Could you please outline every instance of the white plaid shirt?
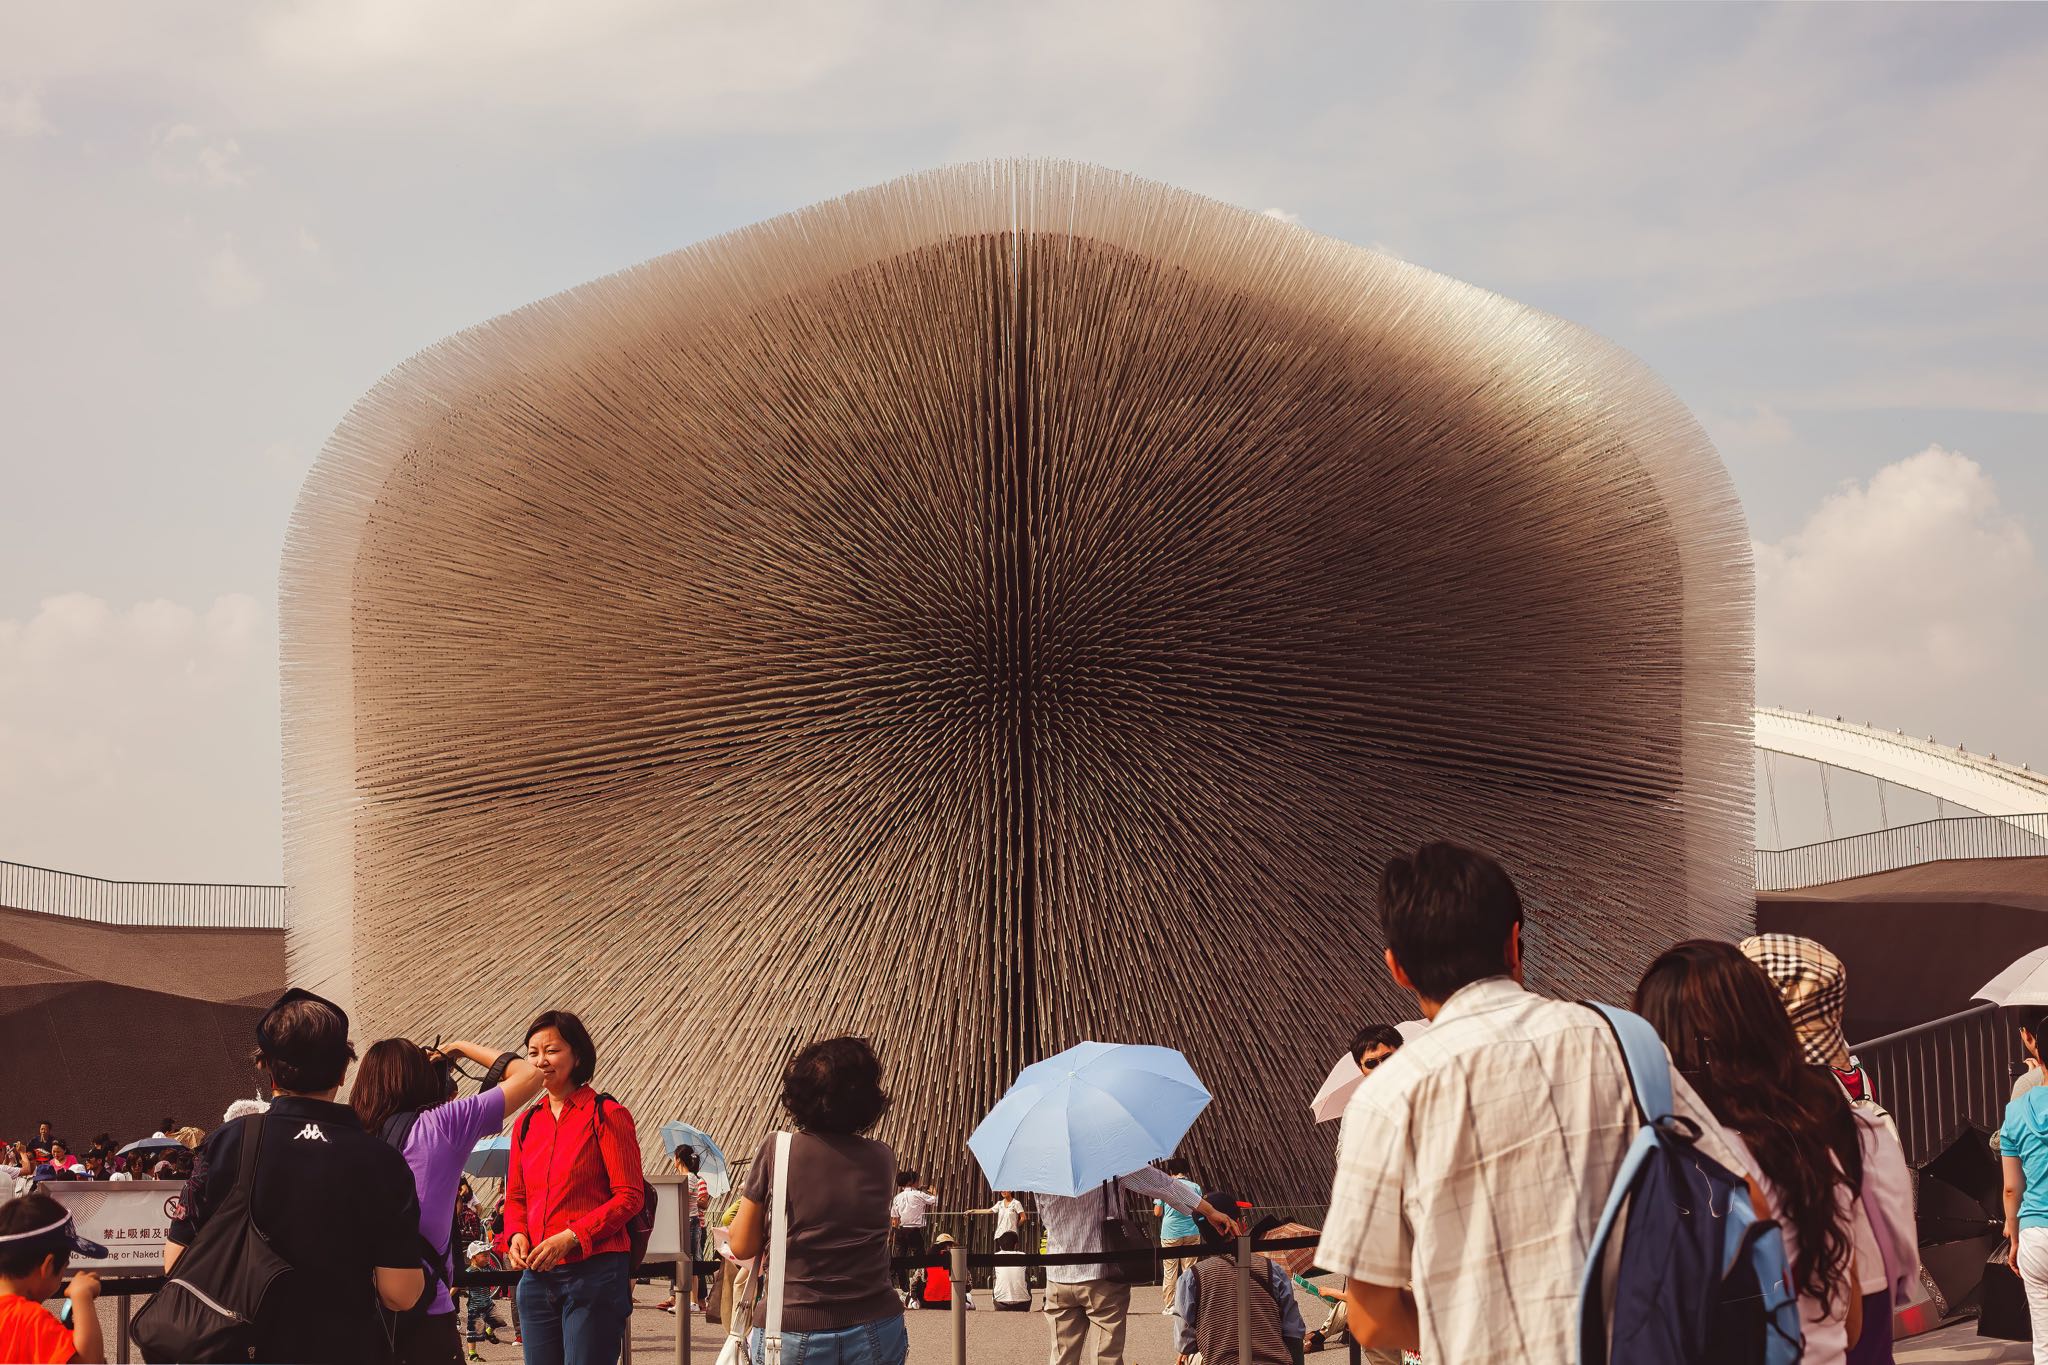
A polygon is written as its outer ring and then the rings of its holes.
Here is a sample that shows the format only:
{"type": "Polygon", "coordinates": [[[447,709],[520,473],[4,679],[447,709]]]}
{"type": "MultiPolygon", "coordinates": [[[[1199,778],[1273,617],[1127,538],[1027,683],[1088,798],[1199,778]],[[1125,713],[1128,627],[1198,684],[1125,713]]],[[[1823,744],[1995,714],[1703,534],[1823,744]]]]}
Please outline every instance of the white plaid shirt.
{"type": "MultiPolygon", "coordinates": [[[[1415,1289],[1423,1360],[1472,1365],[1570,1365],[1576,1358],[1576,1303],[1590,1239],[1638,1122],[1621,1053],[1605,1020],[1584,1006],[1537,996],[1500,976],[1455,991],[1426,1031],[1380,1065],[1347,1106],[1329,1213],[1315,1263],[1366,1283],[1415,1289]]],[[[1750,1167],[1686,1082],[1674,1072],[1675,1108],[1702,1126],[1702,1152],[1741,1174],[1750,1167]]]]}

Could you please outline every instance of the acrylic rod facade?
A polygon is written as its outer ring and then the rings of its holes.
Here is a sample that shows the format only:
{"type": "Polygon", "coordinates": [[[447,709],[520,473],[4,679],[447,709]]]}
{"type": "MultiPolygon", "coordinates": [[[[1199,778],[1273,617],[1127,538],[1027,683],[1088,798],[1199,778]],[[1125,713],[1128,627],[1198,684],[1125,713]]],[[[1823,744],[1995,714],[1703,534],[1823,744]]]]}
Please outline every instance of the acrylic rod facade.
{"type": "Polygon", "coordinates": [[[644,1121],[686,1117],[746,1153],[768,1128],[780,1063],[810,1038],[850,1030],[882,1043],[898,1102],[885,1130],[905,1162],[966,1182],[965,1136],[1022,1065],[1086,1037],[1179,1045],[1217,1094],[1190,1154],[1268,1197],[1321,1197],[1330,1136],[1308,1134],[1306,1103],[1356,1024],[1413,1015],[1383,974],[1372,894],[1383,858],[1430,836],[1460,839],[1502,858],[1531,902],[1530,977],[1543,988],[1620,999],[1658,948],[1688,933],[1733,934],[1751,916],[1751,593],[1747,535],[1729,481],[1696,423],[1634,360],[1578,328],[1405,263],[1189,194],[1082,165],[1018,161],[919,174],[708,241],[469,329],[408,361],[358,402],[313,470],[292,522],[282,592],[292,976],[350,1001],[365,1036],[481,1028],[510,1041],[542,1006],[578,1009],[600,1040],[600,1080],[644,1121]]]}

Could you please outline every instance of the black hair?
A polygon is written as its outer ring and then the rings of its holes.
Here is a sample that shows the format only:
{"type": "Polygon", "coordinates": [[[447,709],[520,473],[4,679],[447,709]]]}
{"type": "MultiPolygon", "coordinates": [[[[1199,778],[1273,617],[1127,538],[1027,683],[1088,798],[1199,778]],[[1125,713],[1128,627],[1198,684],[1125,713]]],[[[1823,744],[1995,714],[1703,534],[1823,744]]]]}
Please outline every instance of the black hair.
{"type": "Polygon", "coordinates": [[[1384,939],[1401,969],[1424,1000],[1443,1002],[1464,985],[1508,972],[1507,947],[1511,931],[1523,922],[1523,907],[1512,880],[1499,864],[1482,854],[1443,841],[1423,845],[1412,855],[1391,857],[1381,874],[1379,904],[1384,939]]]}
{"type": "Polygon", "coordinates": [[[1373,1047],[1383,1046],[1397,1051],[1405,1041],[1396,1026],[1384,1024],[1373,1024],[1362,1027],[1351,1038],[1348,1049],[1349,1054],[1356,1060],[1373,1047]]]}
{"type": "Polygon", "coordinates": [[[160,1120],[160,1131],[168,1134],[176,1126],[175,1121],[172,1117],[167,1116],[160,1120]]]}
{"type": "Polygon", "coordinates": [[[1021,1243],[1017,1231],[1011,1230],[998,1235],[994,1244],[997,1251],[1008,1252],[1015,1251],[1021,1243]]]}
{"type": "Polygon", "coordinates": [[[912,1168],[898,1171],[897,1180],[898,1188],[908,1188],[916,1185],[920,1177],[918,1172],[912,1168]]]}
{"type": "Polygon", "coordinates": [[[2029,1050],[2036,1060],[2041,1060],[2043,1046],[2048,1043],[2048,1008],[2030,1006],[2016,1009],[2016,1026],[2033,1040],[2033,1046],[2029,1050]]]}
{"type": "Polygon", "coordinates": [[[699,1173],[701,1167],[701,1159],[695,1147],[690,1145],[680,1145],[675,1154],[675,1160],[687,1171],[693,1174],[699,1173]]]}
{"type": "MultiPolygon", "coordinates": [[[[31,1193],[0,1204],[0,1237],[29,1232],[60,1222],[65,1216],[65,1208],[52,1197],[39,1193],[31,1193]]],[[[69,1244],[40,1241],[0,1242],[0,1275],[12,1279],[32,1274],[54,1252],[59,1272],[69,1260],[69,1244]]]]}
{"type": "Polygon", "coordinates": [[[795,1056],[784,1070],[780,1100],[800,1128],[806,1131],[849,1135],[867,1132],[887,1113],[892,1099],[883,1089],[880,1059],[866,1038],[841,1036],[814,1043],[795,1056]]]}
{"type": "Polygon", "coordinates": [[[1183,1178],[1189,1176],[1189,1164],[1184,1158],[1176,1158],[1166,1163],[1166,1170],[1169,1175],[1178,1178],[1183,1178]]]}
{"type": "Polygon", "coordinates": [[[545,1029],[554,1029],[570,1048],[576,1059],[571,1071],[571,1081],[578,1086],[588,1084],[594,1076],[596,1065],[595,1046],[587,1029],[576,1015],[567,1011],[549,1010],[535,1018],[525,1033],[524,1042],[530,1043],[535,1034],[545,1029]]]}
{"type": "Polygon", "coordinates": [[[316,998],[288,998],[268,1010],[258,1025],[259,1042],[254,1059],[268,1073],[274,1090],[316,1095],[338,1088],[356,1054],[347,1036],[347,1019],[332,1004],[316,998]]]}
{"type": "Polygon", "coordinates": [[[366,1130],[376,1135],[395,1114],[426,1111],[452,1098],[452,1075],[435,1066],[424,1049],[406,1038],[389,1038],[374,1043],[364,1055],[351,1088],[350,1103],[366,1130]]]}

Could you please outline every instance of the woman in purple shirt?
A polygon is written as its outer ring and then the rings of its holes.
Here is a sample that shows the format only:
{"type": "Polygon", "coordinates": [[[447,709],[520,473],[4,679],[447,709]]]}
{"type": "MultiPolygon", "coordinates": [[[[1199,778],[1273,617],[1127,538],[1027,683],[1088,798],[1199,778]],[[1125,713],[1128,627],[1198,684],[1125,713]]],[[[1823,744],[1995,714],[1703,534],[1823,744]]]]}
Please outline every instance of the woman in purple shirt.
{"type": "Polygon", "coordinates": [[[495,1053],[463,1040],[450,1043],[435,1052],[400,1037],[375,1042],[358,1066],[349,1101],[366,1129],[398,1147],[414,1174],[421,1212],[421,1234],[439,1258],[440,1275],[431,1285],[432,1298],[424,1311],[397,1317],[392,1358],[396,1365],[461,1365],[464,1359],[455,1307],[447,1284],[453,1273],[452,1252],[456,1194],[467,1158],[478,1141],[500,1131],[508,1117],[532,1101],[544,1078],[528,1061],[515,1053],[495,1053]],[[452,1076],[443,1062],[459,1057],[489,1068],[482,1093],[456,1099],[452,1076]]]}

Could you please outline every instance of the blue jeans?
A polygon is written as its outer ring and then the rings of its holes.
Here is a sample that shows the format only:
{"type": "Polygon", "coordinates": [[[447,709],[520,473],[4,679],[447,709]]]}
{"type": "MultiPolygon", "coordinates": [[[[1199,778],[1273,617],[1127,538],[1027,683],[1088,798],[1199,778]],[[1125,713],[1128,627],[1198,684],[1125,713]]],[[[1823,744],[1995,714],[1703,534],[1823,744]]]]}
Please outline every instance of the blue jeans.
{"type": "Polygon", "coordinates": [[[516,1288],[517,1315],[523,1335],[525,1365],[616,1365],[632,1308],[629,1258],[625,1252],[604,1253],[546,1271],[526,1271],[516,1288]]]}
{"type": "MultiPolygon", "coordinates": [[[[904,1365],[908,1351],[907,1331],[902,1316],[898,1315],[839,1329],[811,1332],[785,1331],[782,1336],[781,1365],[904,1365]]],[[[759,1365],[766,1365],[764,1331],[756,1327],[750,1343],[752,1359],[759,1365]]]]}

